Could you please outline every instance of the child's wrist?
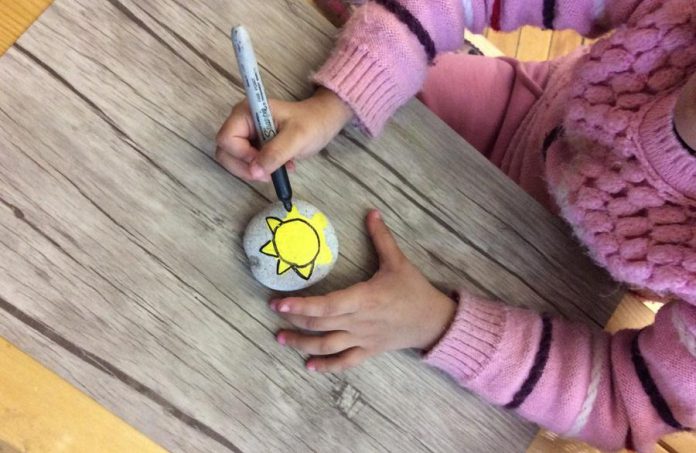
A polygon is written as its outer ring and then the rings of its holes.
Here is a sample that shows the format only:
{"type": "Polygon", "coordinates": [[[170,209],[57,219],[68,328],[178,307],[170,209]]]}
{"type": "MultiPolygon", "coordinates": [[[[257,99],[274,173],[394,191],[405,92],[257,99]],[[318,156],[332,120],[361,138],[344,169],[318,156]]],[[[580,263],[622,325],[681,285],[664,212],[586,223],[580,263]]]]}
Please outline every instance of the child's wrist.
{"type": "Polygon", "coordinates": [[[456,301],[442,292],[436,290],[437,294],[430,303],[431,306],[430,317],[424,320],[425,334],[424,341],[415,347],[424,351],[429,351],[439,343],[449,329],[456,315],[457,307],[456,301]]]}
{"type": "Polygon", "coordinates": [[[320,86],[316,91],[313,98],[319,102],[329,117],[335,119],[337,124],[340,125],[339,130],[351,120],[354,114],[350,106],[346,103],[334,92],[322,86],[320,86]]]}

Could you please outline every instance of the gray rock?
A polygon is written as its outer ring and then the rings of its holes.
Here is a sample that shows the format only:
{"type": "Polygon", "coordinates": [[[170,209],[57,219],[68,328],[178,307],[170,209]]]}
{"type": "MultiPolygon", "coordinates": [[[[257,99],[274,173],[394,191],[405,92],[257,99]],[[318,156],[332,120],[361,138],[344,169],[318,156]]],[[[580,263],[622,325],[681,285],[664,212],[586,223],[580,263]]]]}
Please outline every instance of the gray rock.
{"type": "Polygon", "coordinates": [[[324,214],[309,203],[299,200],[293,200],[293,209],[289,214],[280,202],[274,203],[256,215],[250,222],[244,234],[243,244],[253,276],[266,287],[279,291],[293,291],[308,287],[327,276],[335,264],[339,251],[338,242],[334,228],[324,214]]]}

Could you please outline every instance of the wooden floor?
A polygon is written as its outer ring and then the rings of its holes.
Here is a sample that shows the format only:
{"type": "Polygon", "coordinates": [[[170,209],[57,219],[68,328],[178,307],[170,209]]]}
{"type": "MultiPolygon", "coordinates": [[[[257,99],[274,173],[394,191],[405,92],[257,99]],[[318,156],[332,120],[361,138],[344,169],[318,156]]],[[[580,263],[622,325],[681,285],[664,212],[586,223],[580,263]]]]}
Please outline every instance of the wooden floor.
{"type": "Polygon", "coordinates": [[[556,58],[567,54],[589,41],[573,31],[559,31],[543,30],[533,27],[524,27],[519,30],[507,33],[498,32],[488,29],[484,34],[487,39],[506,56],[514,57],[524,61],[540,61],[556,58]]]}
{"type": "MultiPolygon", "coordinates": [[[[78,390],[0,337],[0,432],[0,453],[20,451],[160,451],[159,447],[78,390]]],[[[488,31],[485,37],[506,55],[525,60],[542,60],[566,54],[582,43],[583,39],[574,33],[541,31],[531,28],[525,28],[517,32],[504,34],[488,31]]],[[[49,4],[51,0],[0,0],[0,56],[49,4]]],[[[640,301],[628,298],[621,304],[606,328],[611,331],[631,326],[640,326],[651,322],[653,315],[640,301]]],[[[557,440],[552,434],[542,432],[528,451],[535,453],[558,451],[580,453],[597,451],[580,444],[557,440]]],[[[673,436],[663,442],[662,452],[681,452],[696,451],[694,440],[688,436],[673,436]]]]}
{"type": "Polygon", "coordinates": [[[0,0],[0,55],[2,55],[45,9],[51,4],[52,0],[0,0]]]}
{"type": "Polygon", "coordinates": [[[158,453],[164,451],[152,441],[95,402],[87,396],[24,353],[0,337],[0,453],[39,452],[129,452],[158,453]]]}

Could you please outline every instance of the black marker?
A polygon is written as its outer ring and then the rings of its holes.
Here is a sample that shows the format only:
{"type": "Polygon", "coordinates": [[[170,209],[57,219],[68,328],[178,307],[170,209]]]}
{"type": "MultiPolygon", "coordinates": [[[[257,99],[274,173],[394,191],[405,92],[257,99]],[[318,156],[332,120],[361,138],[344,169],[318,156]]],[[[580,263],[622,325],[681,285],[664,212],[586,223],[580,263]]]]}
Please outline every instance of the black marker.
{"type": "MultiPolygon", "coordinates": [[[[231,39],[233,44],[240,73],[242,77],[251,112],[256,130],[261,146],[273,138],[277,133],[267,98],[260,75],[257,62],[248,32],[242,25],[232,28],[231,39]]],[[[288,212],[292,209],[292,191],[285,165],[273,172],[271,176],[277,196],[288,212]]]]}

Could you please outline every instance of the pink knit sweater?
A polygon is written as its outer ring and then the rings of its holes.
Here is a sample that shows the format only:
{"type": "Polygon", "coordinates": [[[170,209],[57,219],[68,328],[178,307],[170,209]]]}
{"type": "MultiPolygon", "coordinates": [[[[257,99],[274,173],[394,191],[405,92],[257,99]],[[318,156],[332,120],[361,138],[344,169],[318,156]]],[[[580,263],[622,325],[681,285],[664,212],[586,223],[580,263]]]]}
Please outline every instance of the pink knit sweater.
{"type": "MultiPolygon", "coordinates": [[[[461,290],[457,316],[442,340],[426,356],[425,361],[446,371],[463,386],[554,431],[611,450],[626,446],[650,452],[658,438],[670,432],[696,427],[696,157],[681,145],[672,128],[673,110],[679,91],[689,76],[696,71],[696,0],[374,0],[361,7],[347,24],[331,57],[314,79],[337,93],[352,107],[363,130],[375,136],[392,113],[419,91],[435,53],[461,47],[464,27],[480,33],[487,24],[507,31],[526,24],[557,28],[572,28],[588,36],[614,28],[614,33],[596,43],[588,52],[555,64],[545,92],[523,120],[509,147],[544,150],[548,188],[560,211],[596,261],[609,270],[616,279],[673,300],[661,309],[654,324],[640,331],[626,330],[611,335],[559,319],[473,297],[461,290]]],[[[463,90],[467,81],[458,81],[463,90]]]]}

